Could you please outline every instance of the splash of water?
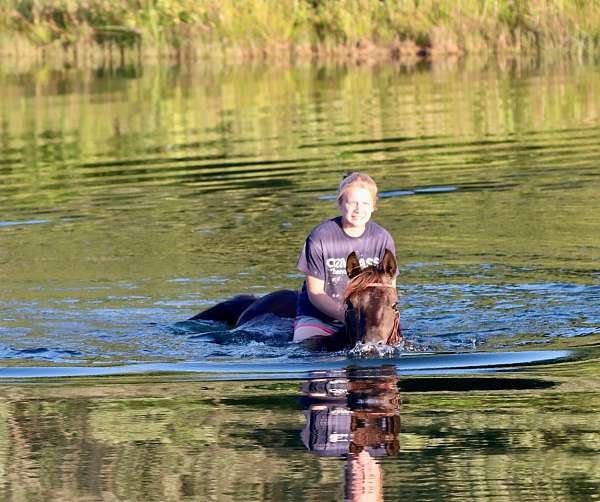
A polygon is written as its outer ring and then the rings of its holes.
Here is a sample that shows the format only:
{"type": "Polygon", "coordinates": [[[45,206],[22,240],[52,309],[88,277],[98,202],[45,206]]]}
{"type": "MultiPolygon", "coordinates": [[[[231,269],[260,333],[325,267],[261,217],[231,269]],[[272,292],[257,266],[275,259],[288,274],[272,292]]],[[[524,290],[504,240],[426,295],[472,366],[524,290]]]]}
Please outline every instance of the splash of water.
{"type": "Polygon", "coordinates": [[[410,341],[403,339],[398,346],[395,347],[381,343],[365,342],[357,342],[353,348],[349,349],[347,353],[348,357],[355,359],[376,359],[397,358],[406,353],[423,352],[427,351],[426,347],[418,345],[410,341]]]}

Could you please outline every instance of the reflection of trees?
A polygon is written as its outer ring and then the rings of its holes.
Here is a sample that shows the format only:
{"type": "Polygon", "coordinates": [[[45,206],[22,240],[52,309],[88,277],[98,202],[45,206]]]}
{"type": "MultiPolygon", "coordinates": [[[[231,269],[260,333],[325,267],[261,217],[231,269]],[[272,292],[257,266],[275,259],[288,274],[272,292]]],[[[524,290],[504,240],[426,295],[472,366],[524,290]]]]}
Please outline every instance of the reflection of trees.
{"type": "MultiPolygon", "coordinates": [[[[239,406],[220,403],[242,396],[238,389],[223,397],[219,392],[210,397],[204,390],[202,399],[192,395],[174,399],[157,396],[133,398],[75,399],[39,401],[27,399],[6,402],[4,408],[7,419],[6,441],[0,443],[6,445],[3,467],[9,474],[0,492],[38,497],[45,494],[54,499],[88,496],[99,497],[103,493],[111,493],[122,499],[153,500],[180,500],[183,495],[208,500],[233,492],[242,497],[257,498],[256,493],[283,490],[286,486],[305,483],[305,475],[296,480],[278,480],[276,473],[282,471],[280,453],[273,455],[275,445],[258,443],[269,442],[261,433],[290,420],[288,427],[295,432],[300,426],[299,417],[289,417],[287,405],[282,413],[276,408],[283,403],[281,397],[275,404],[275,409],[257,409],[250,403],[239,406]]],[[[315,460],[311,469],[314,482],[322,474],[315,460]]],[[[294,433],[292,446],[299,445],[294,433]]]]}
{"type": "MultiPolygon", "coordinates": [[[[240,499],[248,500],[330,500],[343,498],[344,467],[339,461],[306,452],[297,432],[305,426],[304,416],[299,412],[297,383],[260,382],[232,383],[201,384],[121,385],[12,388],[0,391],[0,473],[0,498],[18,500],[106,498],[110,496],[123,500],[240,499]]],[[[375,434],[371,433],[387,412],[377,415],[372,397],[355,387],[356,402],[349,407],[348,393],[341,400],[317,398],[307,402],[307,406],[344,407],[357,415],[350,426],[357,461],[361,451],[368,451],[379,467],[385,493],[389,498],[440,499],[467,493],[473,500],[507,497],[537,500],[588,500],[600,484],[600,435],[596,426],[600,398],[596,392],[550,390],[422,392],[414,385],[402,393],[402,429],[397,436],[399,424],[391,420],[375,434]],[[385,451],[395,456],[376,457],[385,451]]]]}
{"type": "Polygon", "coordinates": [[[468,498],[483,500],[506,497],[516,500],[531,498],[535,500],[587,500],[600,483],[600,435],[590,421],[600,401],[597,393],[549,393],[524,392],[446,393],[427,395],[404,395],[403,429],[400,435],[403,470],[397,468],[385,476],[391,484],[400,483],[411,487],[410,494],[418,499],[443,499],[447,493],[468,493],[468,498]]]}
{"type": "MultiPolygon", "coordinates": [[[[480,263],[482,256],[502,254],[502,264],[521,266],[534,241],[539,255],[550,262],[543,267],[557,278],[565,255],[591,268],[593,256],[583,246],[560,251],[570,239],[593,247],[597,226],[578,204],[566,203],[556,212],[556,196],[577,190],[576,200],[594,200],[598,186],[591,181],[597,158],[596,139],[600,86],[595,68],[579,67],[565,78],[569,68],[549,68],[543,76],[533,69],[502,73],[486,70],[407,72],[392,66],[347,68],[270,67],[237,67],[219,72],[150,68],[121,75],[84,70],[52,71],[47,69],[19,74],[0,73],[3,163],[3,201],[8,211],[35,209],[37,215],[61,209],[61,215],[93,215],[78,222],[77,236],[57,228],[52,240],[72,258],[71,267],[38,265],[39,246],[22,238],[15,244],[7,243],[7,254],[30,264],[22,274],[60,279],[89,277],[90,245],[102,263],[102,273],[121,278],[136,270],[136,277],[161,261],[169,271],[174,264],[195,259],[199,276],[212,274],[222,262],[186,251],[220,243],[224,251],[240,253],[231,261],[237,265],[248,259],[244,250],[237,251],[241,217],[250,230],[241,235],[258,256],[263,249],[278,255],[260,268],[273,274],[289,274],[290,249],[296,249],[312,222],[333,207],[306,201],[306,195],[338,185],[340,171],[368,163],[384,189],[407,189],[440,184],[461,186],[461,193],[442,197],[408,197],[402,202],[410,208],[400,222],[397,203],[381,204],[381,217],[394,235],[403,235],[420,260],[459,255],[480,263]],[[116,249],[124,249],[136,256],[130,260],[105,261],[116,249]],[[115,208],[125,208],[131,216],[111,225],[115,208]],[[272,232],[283,222],[294,223],[283,232],[272,232]],[[206,236],[190,233],[190,227],[206,230],[206,236]],[[140,217],[146,219],[148,228],[138,230],[140,217]]],[[[224,270],[231,277],[240,270],[224,270]]]]}

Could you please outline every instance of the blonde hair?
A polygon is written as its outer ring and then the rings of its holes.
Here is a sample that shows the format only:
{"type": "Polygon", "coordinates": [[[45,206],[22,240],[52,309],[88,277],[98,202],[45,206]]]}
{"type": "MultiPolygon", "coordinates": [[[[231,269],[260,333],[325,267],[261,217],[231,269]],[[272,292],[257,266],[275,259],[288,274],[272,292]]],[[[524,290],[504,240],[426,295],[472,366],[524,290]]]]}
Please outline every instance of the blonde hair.
{"type": "Polygon", "coordinates": [[[366,189],[371,194],[373,201],[373,205],[375,206],[377,199],[377,194],[378,190],[375,181],[367,174],[359,172],[353,172],[346,174],[340,183],[337,194],[337,201],[339,205],[346,192],[353,187],[358,187],[366,189]]]}

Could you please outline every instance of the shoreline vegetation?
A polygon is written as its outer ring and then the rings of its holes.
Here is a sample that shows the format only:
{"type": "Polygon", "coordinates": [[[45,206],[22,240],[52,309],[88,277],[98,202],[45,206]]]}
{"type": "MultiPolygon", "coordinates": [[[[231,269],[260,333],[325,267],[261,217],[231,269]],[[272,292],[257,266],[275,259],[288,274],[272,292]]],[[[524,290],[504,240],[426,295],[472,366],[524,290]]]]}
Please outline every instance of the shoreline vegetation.
{"type": "Polygon", "coordinates": [[[579,59],[594,58],[600,44],[600,0],[119,0],[5,0],[0,3],[0,59],[4,61],[60,61],[73,65],[120,64],[158,60],[186,61],[218,60],[229,63],[257,60],[288,63],[303,61],[335,59],[362,61],[398,60],[409,64],[424,59],[456,58],[465,55],[493,55],[497,57],[538,57],[558,53],[579,59]]]}

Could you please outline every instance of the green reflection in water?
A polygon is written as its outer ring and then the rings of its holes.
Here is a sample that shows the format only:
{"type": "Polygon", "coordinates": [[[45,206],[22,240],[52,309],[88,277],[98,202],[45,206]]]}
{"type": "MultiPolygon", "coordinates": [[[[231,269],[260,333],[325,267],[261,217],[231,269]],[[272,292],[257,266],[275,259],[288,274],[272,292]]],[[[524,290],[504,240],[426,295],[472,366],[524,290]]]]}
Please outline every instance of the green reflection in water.
{"type": "MultiPolygon", "coordinates": [[[[172,382],[165,380],[113,379],[71,381],[71,385],[12,386],[0,389],[2,422],[0,440],[3,498],[39,500],[45,497],[66,499],[115,497],[119,500],[241,499],[248,500],[311,500],[317,495],[326,500],[341,498],[344,487],[344,463],[338,458],[326,458],[307,451],[299,436],[306,423],[301,409],[298,383],[274,382],[172,382]]],[[[421,500],[455,499],[467,495],[474,500],[521,500],[591,500],[597,496],[600,479],[600,439],[595,418],[600,410],[597,380],[587,380],[594,390],[571,390],[561,377],[552,376],[554,369],[540,369],[513,376],[445,378],[446,390],[430,390],[426,379],[400,379],[400,451],[392,457],[375,457],[382,473],[384,498],[412,497],[421,500]],[[486,381],[495,381],[499,390],[480,390],[486,381]],[[534,390],[543,382],[551,385],[548,389],[534,390]],[[519,390],[511,390],[511,380],[519,390]],[[464,390],[453,391],[453,384],[464,390]]]]}
{"type": "Polygon", "coordinates": [[[568,267],[570,280],[585,280],[586,272],[596,268],[598,222],[592,215],[597,207],[597,120],[600,103],[600,81],[596,67],[555,67],[508,72],[437,69],[433,74],[385,66],[372,68],[237,68],[217,74],[150,67],[128,75],[71,71],[2,76],[3,178],[1,209],[6,220],[47,219],[47,224],[3,228],[4,257],[1,271],[16,282],[59,283],[63,286],[157,279],[143,291],[159,297],[163,279],[217,274],[230,282],[213,287],[208,297],[259,286],[297,285],[285,275],[294,271],[295,258],[305,233],[323,217],[336,212],[333,204],[317,198],[331,193],[344,170],[365,168],[379,180],[382,190],[411,190],[439,186],[457,188],[454,192],[382,199],[378,216],[397,238],[401,262],[439,261],[456,266],[485,262],[531,267],[546,279],[561,278],[560,269],[568,267]],[[61,266],[68,255],[69,267],[61,266]]]}

